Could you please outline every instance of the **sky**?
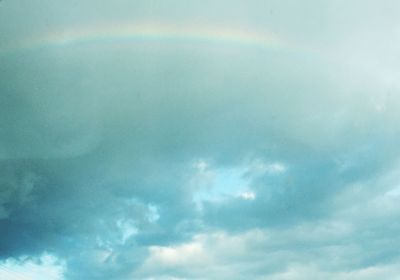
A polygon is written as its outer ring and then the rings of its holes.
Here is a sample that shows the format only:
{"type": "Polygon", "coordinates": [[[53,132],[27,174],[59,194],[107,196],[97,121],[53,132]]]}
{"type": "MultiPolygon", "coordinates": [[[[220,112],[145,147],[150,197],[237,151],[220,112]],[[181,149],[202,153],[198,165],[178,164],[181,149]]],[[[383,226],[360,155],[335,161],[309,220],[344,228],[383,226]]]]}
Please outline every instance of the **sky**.
{"type": "Polygon", "coordinates": [[[214,0],[194,1],[172,0],[69,0],[2,0],[0,9],[0,279],[49,280],[133,280],[215,280],[390,279],[400,279],[400,145],[400,112],[400,2],[392,0],[302,0],[214,0]]]}

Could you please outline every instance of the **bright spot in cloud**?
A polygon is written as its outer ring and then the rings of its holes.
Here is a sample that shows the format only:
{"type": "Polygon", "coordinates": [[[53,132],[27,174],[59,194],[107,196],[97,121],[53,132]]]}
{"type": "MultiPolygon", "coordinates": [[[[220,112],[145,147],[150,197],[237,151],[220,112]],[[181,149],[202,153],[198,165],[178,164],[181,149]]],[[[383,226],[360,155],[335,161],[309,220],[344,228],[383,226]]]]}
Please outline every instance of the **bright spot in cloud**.
{"type": "Polygon", "coordinates": [[[183,265],[187,264],[191,264],[194,262],[199,261],[206,258],[206,253],[202,244],[198,242],[193,242],[191,243],[183,244],[176,247],[168,247],[154,246],[150,248],[150,256],[149,261],[152,263],[157,263],[167,267],[183,265]]]}
{"type": "Polygon", "coordinates": [[[154,223],[158,221],[160,217],[159,210],[157,206],[150,204],[148,207],[149,212],[148,216],[148,220],[149,222],[154,223]]]}
{"type": "Polygon", "coordinates": [[[396,187],[387,192],[386,193],[387,196],[394,197],[400,197],[400,186],[396,187]]]}
{"type": "Polygon", "coordinates": [[[256,198],[256,194],[251,191],[252,180],[261,176],[276,176],[287,172],[287,167],[283,163],[277,162],[266,162],[260,159],[246,161],[242,164],[237,166],[222,167],[216,168],[206,161],[202,159],[195,162],[194,167],[196,172],[192,178],[190,184],[195,191],[194,194],[194,200],[200,210],[202,209],[202,201],[221,201],[228,198],[237,197],[246,200],[253,200],[256,198]]]}
{"type": "Polygon", "coordinates": [[[278,162],[267,163],[260,159],[255,159],[257,160],[252,161],[247,168],[248,168],[248,172],[253,176],[260,176],[266,174],[272,175],[285,173],[287,171],[287,167],[282,163],[278,162]]]}
{"type": "Polygon", "coordinates": [[[203,172],[207,169],[208,165],[206,161],[201,159],[197,161],[194,164],[195,168],[197,168],[199,172],[203,172]]]}
{"type": "Polygon", "coordinates": [[[250,191],[245,191],[247,192],[244,192],[240,194],[239,195],[240,198],[244,200],[255,200],[256,197],[255,193],[250,191]]]}
{"type": "Polygon", "coordinates": [[[121,243],[124,244],[129,238],[138,233],[138,230],[136,226],[135,225],[134,221],[130,220],[124,220],[122,219],[117,221],[117,225],[121,232],[121,243]]]}
{"type": "Polygon", "coordinates": [[[236,196],[237,194],[247,190],[250,183],[248,179],[244,177],[246,170],[241,167],[221,168],[211,168],[208,163],[204,161],[199,161],[195,167],[197,169],[195,174],[191,181],[192,186],[195,190],[194,196],[194,200],[200,209],[203,201],[219,201],[227,198],[236,196]]]}

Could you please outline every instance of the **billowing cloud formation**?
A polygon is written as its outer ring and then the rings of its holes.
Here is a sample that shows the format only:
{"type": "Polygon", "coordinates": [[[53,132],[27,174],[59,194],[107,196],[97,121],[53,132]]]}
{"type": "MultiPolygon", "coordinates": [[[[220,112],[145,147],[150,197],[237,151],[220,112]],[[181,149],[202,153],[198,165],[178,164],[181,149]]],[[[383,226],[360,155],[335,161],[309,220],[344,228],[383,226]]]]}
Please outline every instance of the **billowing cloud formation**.
{"type": "Polygon", "coordinates": [[[400,7],[396,1],[354,1],[301,1],[205,1],[190,4],[186,1],[79,1],[22,0],[0,2],[0,257],[4,264],[40,263],[42,256],[49,256],[61,264],[65,279],[374,279],[397,279],[399,256],[396,250],[399,212],[399,117],[398,49],[400,24],[397,11],[400,7]]]}

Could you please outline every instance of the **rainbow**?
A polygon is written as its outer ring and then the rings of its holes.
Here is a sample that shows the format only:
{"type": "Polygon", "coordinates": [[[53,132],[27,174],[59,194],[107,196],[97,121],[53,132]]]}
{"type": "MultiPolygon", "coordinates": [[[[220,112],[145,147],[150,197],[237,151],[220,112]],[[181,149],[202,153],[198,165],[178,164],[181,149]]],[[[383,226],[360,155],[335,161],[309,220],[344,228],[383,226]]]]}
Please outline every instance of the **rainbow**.
{"type": "Polygon", "coordinates": [[[16,51],[21,51],[34,50],[43,48],[72,46],[76,45],[85,44],[120,43],[131,43],[145,41],[150,41],[212,44],[267,48],[290,48],[289,44],[275,35],[240,28],[207,26],[193,26],[179,25],[167,23],[141,22],[135,23],[109,23],[106,25],[98,25],[91,27],[82,27],[53,31],[43,34],[36,35],[31,38],[3,45],[0,42],[0,53],[6,53],[16,51]]]}

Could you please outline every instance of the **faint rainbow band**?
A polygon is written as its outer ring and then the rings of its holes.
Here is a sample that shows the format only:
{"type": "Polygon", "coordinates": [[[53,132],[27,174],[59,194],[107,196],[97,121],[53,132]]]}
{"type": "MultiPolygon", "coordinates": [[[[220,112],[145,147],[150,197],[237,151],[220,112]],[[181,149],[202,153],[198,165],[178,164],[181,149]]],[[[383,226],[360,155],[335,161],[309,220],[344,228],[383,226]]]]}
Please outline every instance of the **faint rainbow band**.
{"type": "Polygon", "coordinates": [[[72,46],[78,44],[92,44],[149,41],[165,41],[212,44],[243,46],[265,48],[269,49],[276,48],[282,48],[293,49],[293,45],[273,34],[269,34],[265,32],[258,32],[241,28],[206,26],[194,26],[176,25],[168,23],[139,22],[137,23],[115,24],[100,25],[92,27],[81,27],[74,29],[69,29],[59,30],[35,36],[31,38],[8,44],[2,46],[0,42],[0,52],[7,52],[33,50],[43,48],[53,47],[72,46]]]}

